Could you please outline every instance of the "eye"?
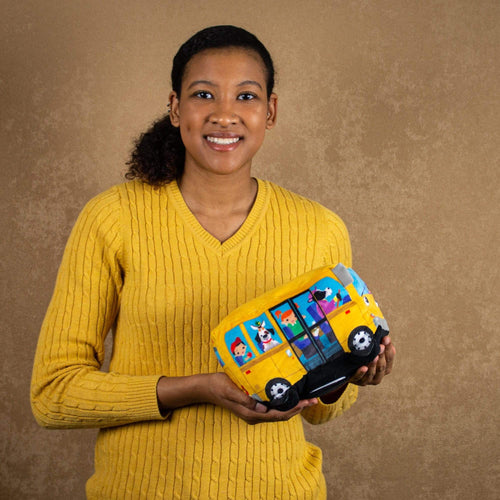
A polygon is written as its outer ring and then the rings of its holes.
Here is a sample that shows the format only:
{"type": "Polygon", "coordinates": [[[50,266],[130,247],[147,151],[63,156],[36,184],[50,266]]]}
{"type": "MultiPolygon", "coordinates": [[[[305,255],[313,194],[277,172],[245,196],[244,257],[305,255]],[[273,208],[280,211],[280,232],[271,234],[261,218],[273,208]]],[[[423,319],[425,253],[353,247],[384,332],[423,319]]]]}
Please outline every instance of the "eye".
{"type": "Polygon", "coordinates": [[[213,96],[210,92],[201,90],[194,93],[193,96],[196,97],[203,99],[212,99],[213,97],[213,96]]]}
{"type": "Polygon", "coordinates": [[[247,92],[241,94],[239,94],[237,98],[238,100],[242,100],[246,101],[256,99],[257,96],[255,94],[247,92]]]}
{"type": "Polygon", "coordinates": [[[370,302],[367,296],[364,296],[363,298],[366,305],[369,306],[370,304],[370,302]]]}

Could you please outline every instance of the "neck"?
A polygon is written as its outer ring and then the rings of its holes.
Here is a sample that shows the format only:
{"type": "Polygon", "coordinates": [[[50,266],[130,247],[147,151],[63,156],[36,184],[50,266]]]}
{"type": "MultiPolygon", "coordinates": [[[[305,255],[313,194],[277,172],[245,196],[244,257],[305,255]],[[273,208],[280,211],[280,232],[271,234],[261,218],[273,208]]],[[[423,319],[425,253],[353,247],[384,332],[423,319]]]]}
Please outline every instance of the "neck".
{"type": "Polygon", "coordinates": [[[258,187],[257,181],[250,176],[249,169],[246,174],[242,173],[235,173],[228,175],[192,175],[186,170],[178,184],[185,203],[203,228],[222,243],[235,234],[245,221],[252,208],[257,195],[258,187]]]}
{"type": "Polygon", "coordinates": [[[254,202],[257,192],[257,181],[251,177],[249,172],[227,175],[192,175],[186,170],[179,182],[179,187],[186,203],[195,216],[226,216],[235,213],[248,215],[254,202]]]}

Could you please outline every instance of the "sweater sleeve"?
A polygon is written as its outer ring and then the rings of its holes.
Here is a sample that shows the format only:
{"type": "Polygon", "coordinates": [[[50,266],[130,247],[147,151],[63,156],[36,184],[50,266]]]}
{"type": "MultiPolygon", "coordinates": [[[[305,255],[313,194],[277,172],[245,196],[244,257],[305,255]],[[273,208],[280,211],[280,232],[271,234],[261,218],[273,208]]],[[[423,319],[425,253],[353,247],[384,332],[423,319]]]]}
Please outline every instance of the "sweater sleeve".
{"type": "Polygon", "coordinates": [[[327,264],[334,264],[341,263],[348,267],[352,267],[352,253],[350,239],[347,229],[341,218],[331,211],[324,209],[322,216],[319,220],[323,220],[323,223],[327,230],[322,232],[322,244],[326,254],[325,259],[327,264]]]}
{"type": "Polygon", "coordinates": [[[106,427],[153,419],[162,419],[157,403],[156,386],[160,376],[134,376],[116,373],[107,373],[100,370],[104,359],[104,339],[115,321],[119,306],[123,278],[120,198],[118,188],[112,188],[89,202],[80,215],[69,238],[58,274],[54,292],[42,326],[35,357],[31,386],[31,402],[33,414],[40,425],[51,428],[106,427]]]}
{"type": "MultiPolygon", "coordinates": [[[[321,207],[321,216],[319,213],[316,220],[321,224],[319,227],[328,228],[319,231],[322,236],[321,240],[321,246],[324,250],[325,254],[324,258],[325,264],[333,264],[342,263],[348,267],[352,267],[352,257],[350,239],[345,225],[341,219],[334,213],[321,207]]],[[[358,391],[358,387],[352,384],[348,384],[346,388],[338,400],[330,404],[325,404],[320,399],[317,405],[307,408],[302,412],[302,416],[311,424],[322,424],[340,415],[352,406],[357,399],[358,391]]]]}

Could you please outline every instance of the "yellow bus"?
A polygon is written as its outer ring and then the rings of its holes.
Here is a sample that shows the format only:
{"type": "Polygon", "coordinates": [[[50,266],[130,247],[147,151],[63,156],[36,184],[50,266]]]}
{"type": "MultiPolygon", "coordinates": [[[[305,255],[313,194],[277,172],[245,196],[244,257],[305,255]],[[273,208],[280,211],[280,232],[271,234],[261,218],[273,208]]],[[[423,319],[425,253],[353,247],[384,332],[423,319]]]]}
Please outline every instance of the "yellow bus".
{"type": "Polygon", "coordinates": [[[270,407],[285,411],[295,406],[301,399],[321,396],[346,383],[359,367],[368,363],[378,355],[381,338],[389,333],[389,328],[375,299],[356,272],[339,263],[336,267],[326,266],[307,273],[286,284],[272,290],[234,310],[212,332],[212,346],[223,369],[240,388],[252,397],[270,407]]]}

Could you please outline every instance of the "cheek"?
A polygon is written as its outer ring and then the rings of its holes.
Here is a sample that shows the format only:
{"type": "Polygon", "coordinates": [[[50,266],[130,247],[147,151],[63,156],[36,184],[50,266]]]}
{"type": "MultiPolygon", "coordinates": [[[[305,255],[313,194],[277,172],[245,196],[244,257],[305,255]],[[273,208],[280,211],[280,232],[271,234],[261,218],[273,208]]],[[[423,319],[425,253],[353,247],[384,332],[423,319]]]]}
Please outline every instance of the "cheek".
{"type": "Polygon", "coordinates": [[[193,131],[193,126],[189,123],[183,122],[180,126],[180,131],[181,139],[184,145],[187,146],[192,145],[194,136],[193,131]]]}
{"type": "Polygon", "coordinates": [[[249,128],[251,128],[253,137],[253,140],[256,145],[260,147],[260,146],[263,142],[265,138],[266,128],[262,125],[262,121],[259,121],[255,120],[255,124],[254,122],[249,128]]]}

